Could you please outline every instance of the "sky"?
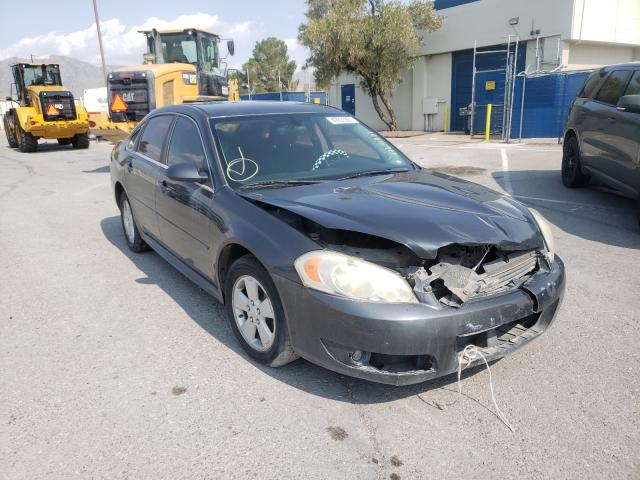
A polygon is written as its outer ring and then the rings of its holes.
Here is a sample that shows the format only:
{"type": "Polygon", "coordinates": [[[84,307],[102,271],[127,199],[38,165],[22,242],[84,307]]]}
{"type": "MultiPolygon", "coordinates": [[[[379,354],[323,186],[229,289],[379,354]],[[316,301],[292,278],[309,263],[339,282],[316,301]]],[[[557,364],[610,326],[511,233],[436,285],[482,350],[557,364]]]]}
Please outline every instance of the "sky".
{"type": "MultiPolygon", "coordinates": [[[[235,56],[227,59],[230,68],[238,68],[249,58],[256,41],[272,36],[285,41],[289,48],[289,56],[297,62],[300,69],[307,57],[307,50],[298,44],[296,39],[299,25],[303,22],[306,5],[304,0],[240,0],[232,1],[210,0],[177,0],[172,1],[156,0],[97,0],[107,65],[140,64],[146,47],[144,37],[136,31],[143,29],[197,27],[220,34],[225,38],[233,38],[235,42],[235,56]]],[[[53,54],[73,57],[98,65],[100,61],[99,51],[92,0],[62,0],[55,3],[55,9],[51,8],[51,0],[29,0],[29,14],[26,18],[23,11],[15,11],[19,3],[0,0],[0,16],[3,20],[0,30],[0,60],[13,56],[28,58],[31,53],[35,59],[43,59],[53,54]],[[49,11],[49,14],[30,13],[49,11]]],[[[221,54],[225,55],[226,49],[222,46],[221,54]]]]}

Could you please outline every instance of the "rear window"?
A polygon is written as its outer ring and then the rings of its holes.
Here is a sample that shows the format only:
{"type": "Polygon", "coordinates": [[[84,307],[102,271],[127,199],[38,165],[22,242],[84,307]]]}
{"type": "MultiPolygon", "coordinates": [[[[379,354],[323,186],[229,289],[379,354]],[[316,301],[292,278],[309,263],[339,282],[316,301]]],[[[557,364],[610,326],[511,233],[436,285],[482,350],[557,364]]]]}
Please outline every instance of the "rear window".
{"type": "Polygon", "coordinates": [[[632,71],[624,70],[620,70],[618,71],[614,71],[609,75],[600,89],[596,97],[596,100],[612,105],[616,105],[619,99],[622,95],[624,91],[632,71]]]}

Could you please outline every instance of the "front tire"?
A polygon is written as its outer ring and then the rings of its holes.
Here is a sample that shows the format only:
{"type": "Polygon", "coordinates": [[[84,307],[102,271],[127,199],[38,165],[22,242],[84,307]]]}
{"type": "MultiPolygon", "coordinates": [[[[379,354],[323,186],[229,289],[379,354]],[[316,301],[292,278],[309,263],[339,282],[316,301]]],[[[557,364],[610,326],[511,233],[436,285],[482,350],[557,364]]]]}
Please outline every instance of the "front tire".
{"type": "Polygon", "coordinates": [[[574,136],[570,136],[565,142],[563,146],[562,173],[562,180],[564,185],[569,188],[578,188],[587,186],[590,181],[590,176],[583,173],[582,169],[578,139],[574,136]]]}
{"type": "Polygon", "coordinates": [[[293,349],[290,340],[283,308],[278,293],[270,276],[264,267],[252,255],[245,255],[234,262],[230,268],[225,283],[225,300],[228,319],[234,334],[246,352],[254,359],[263,364],[273,367],[282,366],[298,358],[293,349]]]}
{"type": "Polygon", "coordinates": [[[132,252],[140,253],[150,249],[144,241],[141,236],[133,215],[129,200],[125,192],[122,192],[119,203],[121,214],[121,221],[127,245],[132,252]]]}
{"type": "Polygon", "coordinates": [[[88,133],[83,133],[85,134],[78,134],[74,136],[71,140],[71,143],[74,149],[88,149],[90,144],[88,133]]]}

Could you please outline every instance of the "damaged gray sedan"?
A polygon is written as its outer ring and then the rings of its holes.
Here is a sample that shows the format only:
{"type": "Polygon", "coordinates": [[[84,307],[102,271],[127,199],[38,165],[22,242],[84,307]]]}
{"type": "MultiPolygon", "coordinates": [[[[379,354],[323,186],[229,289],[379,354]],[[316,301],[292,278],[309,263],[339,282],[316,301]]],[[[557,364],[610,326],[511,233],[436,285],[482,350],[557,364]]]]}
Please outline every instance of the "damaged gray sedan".
{"type": "Polygon", "coordinates": [[[553,322],[565,289],[564,265],[555,253],[550,226],[540,215],[508,197],[478,185],[418,167],[391,144],[349,114],[328,107],[282,102],[214,103],[166,107],[153,112],[112,152],[111,175],[114,195],[121,212],[125,240],[134,253],[152,248],[191,280],[225,304],[230,326],[246,352],[257,361],[277,368],[299,357],[344,374],[387,384],[414,384],[456,371],[460,354],[467,345],[475,345],[488,360],[502,357],[540,335],[553,322]]]}

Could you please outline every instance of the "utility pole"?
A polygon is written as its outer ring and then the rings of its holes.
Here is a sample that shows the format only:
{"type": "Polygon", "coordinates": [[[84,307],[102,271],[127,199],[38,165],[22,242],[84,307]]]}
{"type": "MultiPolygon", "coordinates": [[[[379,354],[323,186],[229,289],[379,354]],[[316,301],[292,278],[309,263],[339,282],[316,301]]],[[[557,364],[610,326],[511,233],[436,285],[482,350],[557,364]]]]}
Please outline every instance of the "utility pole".
{"type": "Polygon", "coordinates": [[[250,73],[249,68],[248,66],[246,70],[247,82],[247,88],[248,92],[249,100],[251,100],[251,90],[250,73]]]}
{"type": "Polygon", "coordinates": [[[107,70],[105,60],[103,45],[101,30],[98,11],[96,0],[93,0],[93,5],[97,30],[101,59],[103,74],[105,82],[105,86],[107,86],[107,70]]]}

